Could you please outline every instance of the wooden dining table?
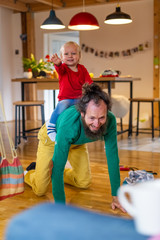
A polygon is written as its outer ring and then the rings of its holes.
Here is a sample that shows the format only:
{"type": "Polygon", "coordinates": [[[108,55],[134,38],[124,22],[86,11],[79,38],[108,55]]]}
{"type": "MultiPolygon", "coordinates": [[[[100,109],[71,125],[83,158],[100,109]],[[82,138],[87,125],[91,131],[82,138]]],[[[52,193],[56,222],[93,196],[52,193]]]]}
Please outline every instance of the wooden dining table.
{"type": "MultiPolygon", "coordinates": [[[[25,86],[29,84],[35,84],[36,86],[36,90],[53,90],[54,96],[54,108],[55,106],[55,90],[58,90],[59,88],[59,82],[58,78],[54,78],[40,77],[37,78],[33,78],[29,79],[25,78],[18,78],[10,80],[14,83],[14,82],[18,82],[21,83],[21,100],[24,101],[25,99],[25,86]]],[[[141,78],[137,77],[99,77],[97,78],[92,78],[93,82],[97,83],[99,85],[104,89],[108,89],[108,92],[111,97],[112,93],[112,88],[114,88],[116,83],[128,83],[130,87],[129,94],[129,98],[132,98],[133,96],[133,82],[141,80],[141,78]]],[[[128,131],[128,136],[131,136],[132,134],[132,102],[130,101],[129,120],[129,127],[122,132],[124,132],[128,131]]]]}

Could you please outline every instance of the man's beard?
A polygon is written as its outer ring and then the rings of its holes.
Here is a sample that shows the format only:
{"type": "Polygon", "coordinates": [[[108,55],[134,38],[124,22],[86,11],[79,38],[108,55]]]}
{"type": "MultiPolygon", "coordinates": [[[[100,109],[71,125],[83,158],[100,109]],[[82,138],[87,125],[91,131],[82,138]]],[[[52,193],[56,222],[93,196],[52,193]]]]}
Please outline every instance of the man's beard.
{"type": "Polygon", "coordinates": [[[92,132],[86,124],[86,123],[83,117],[82,118],[82,122],[84,127],[84,131],[87,137],[93,140],[97,140],[99,139],[105,134],[106,130],[106,123],[101,126],[96,132],[92,132]]]}

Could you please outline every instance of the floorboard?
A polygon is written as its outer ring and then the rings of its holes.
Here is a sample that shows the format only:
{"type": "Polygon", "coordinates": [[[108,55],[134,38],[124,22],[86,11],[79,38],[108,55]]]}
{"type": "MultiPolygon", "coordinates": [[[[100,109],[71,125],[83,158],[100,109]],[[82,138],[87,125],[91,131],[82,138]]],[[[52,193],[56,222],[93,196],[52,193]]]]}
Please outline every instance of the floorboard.
{"type": "MultiPolygon", "coordinates": [[[[67,203],[93,211],[110,214],[117,215],[130,218],[129,214],[125,214],[118,210],[113,211],[110,206],[111,202],[111,197],[110,186],[106,161],[104,143],[101,141],[97,141],[99,142],[89,143],[88,146],[92,176],[92,181],[91,185],[88,190],[79,189],[66,185],[65,184],[66,199],[67,203]]],[[[29,186],[25,184],[25,189],[24,193],[14,197],[6,199],[0,202],[0,239],[3,239],[5,231],[7,225],[9,220],[15,215],[20,212],[37,204],[48,201],[54,202],[51,190],[51,184],[48,192],[45,196],[41,197],[37,197],[33,192],[29,186]]],[[[119,149],[120,165],[138,168],[139,169],[144,169],[148,171],[152,171],[157,173],[156,179],[160,177],[160,153],[154,152],[149,152],[135,151],[119,149]]],[[[23,140],[17,150],[18,156],[22,163],[24,170],[32,162],[36,160],[36,154],[38,141],[37,138],[28,138],[28,142],[23,140]]],[[[7,159],[11,159],[11,156],[4,123],[0,123],[1,130],[3,134],[4,141],[7,154],[7,159]]],[[[8,125],[11,136],[14,137],[14,122],[10,122],[8,125]]],[[[128,171],[121,171],[121,182],[123,182],[126,176],[128,178],[128,171]]],[[[126,139],[128,138],[127,134],[123,134],[118,136],[118,140],[126,139]]],[[[145,138],[140,135],[139,138],[143,142],[145,138]]],[[[38,125],[34,122],[34,126],[38,125]]]]}

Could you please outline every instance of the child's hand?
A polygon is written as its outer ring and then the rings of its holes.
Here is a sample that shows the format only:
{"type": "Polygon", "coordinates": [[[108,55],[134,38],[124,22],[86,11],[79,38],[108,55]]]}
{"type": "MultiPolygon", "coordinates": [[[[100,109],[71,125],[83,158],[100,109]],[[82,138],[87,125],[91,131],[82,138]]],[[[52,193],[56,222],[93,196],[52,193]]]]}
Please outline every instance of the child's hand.
{"type": "Polygon", "coordinates": [[[51,56],[51,61],[56,65],[58,66],[62,63],[60,58],[59,58],[57,54],[53,54],[52,58],[51,56]]]}

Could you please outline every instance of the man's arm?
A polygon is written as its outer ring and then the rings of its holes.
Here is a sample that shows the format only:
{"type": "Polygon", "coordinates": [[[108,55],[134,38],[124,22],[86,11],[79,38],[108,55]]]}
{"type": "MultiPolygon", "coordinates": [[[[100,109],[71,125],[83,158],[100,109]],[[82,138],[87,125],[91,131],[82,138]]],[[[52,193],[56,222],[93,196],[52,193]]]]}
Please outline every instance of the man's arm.
{"type": "Polygon", "coordinates": [[[54,198],[55,202],[65,202],[64,182],[63,177],[63,176],[65,165],[67,161],[69,150],[72,143],[74,143],[77,138],[79,130],[79,115],[80,115],[77,111],[74,106],[72,106],[62,113],[58,118],[56,126],[57,132],[54,150],[53,159],[52,157],[53,162],[52,177],[51,176],[52,182],[52,191],[54,198]]]}
{"type": "Polygon", "coordinates": [[[55,144],[53,159],[53,166],[51,180],[52,178],[52,191],[54,198],[55,202],[60,202],[65,203],[65,199],[64,184],[63,176],[65,165],[67,161],[70,145],[65,138],[65,136],[64,135],[63,141],[58,138],[58,135],[55,144]]]}
{"type": "Polygon", "coordinates": [[[105,147],[107,160],[108,166],[109,175],[110,179],[112,196],[112,202],[111,206],[114,211],[118,207],[121,211],[126,212],[124,208],[120,205],[117,195],[117,191],[120,186],[120,180],[119,161],[118,153],[117,138],[117,126],[116,119],[113,114],[109,113],[109,115],[107,133],[104,138],[105,140],[105,147]]]}
{"type": "Polygon", "coordinates": [[[117,196],[117,191],[120,186],[120,180],[119,161],[118,151],[117,140],[117,125],[115,116],[110,112],[108,114],[108,120],[107,133],[104,137],[105,143],[105,148],[107,160],[109,176],[110,177],[111,189],[112,196],[117,196]]]}

